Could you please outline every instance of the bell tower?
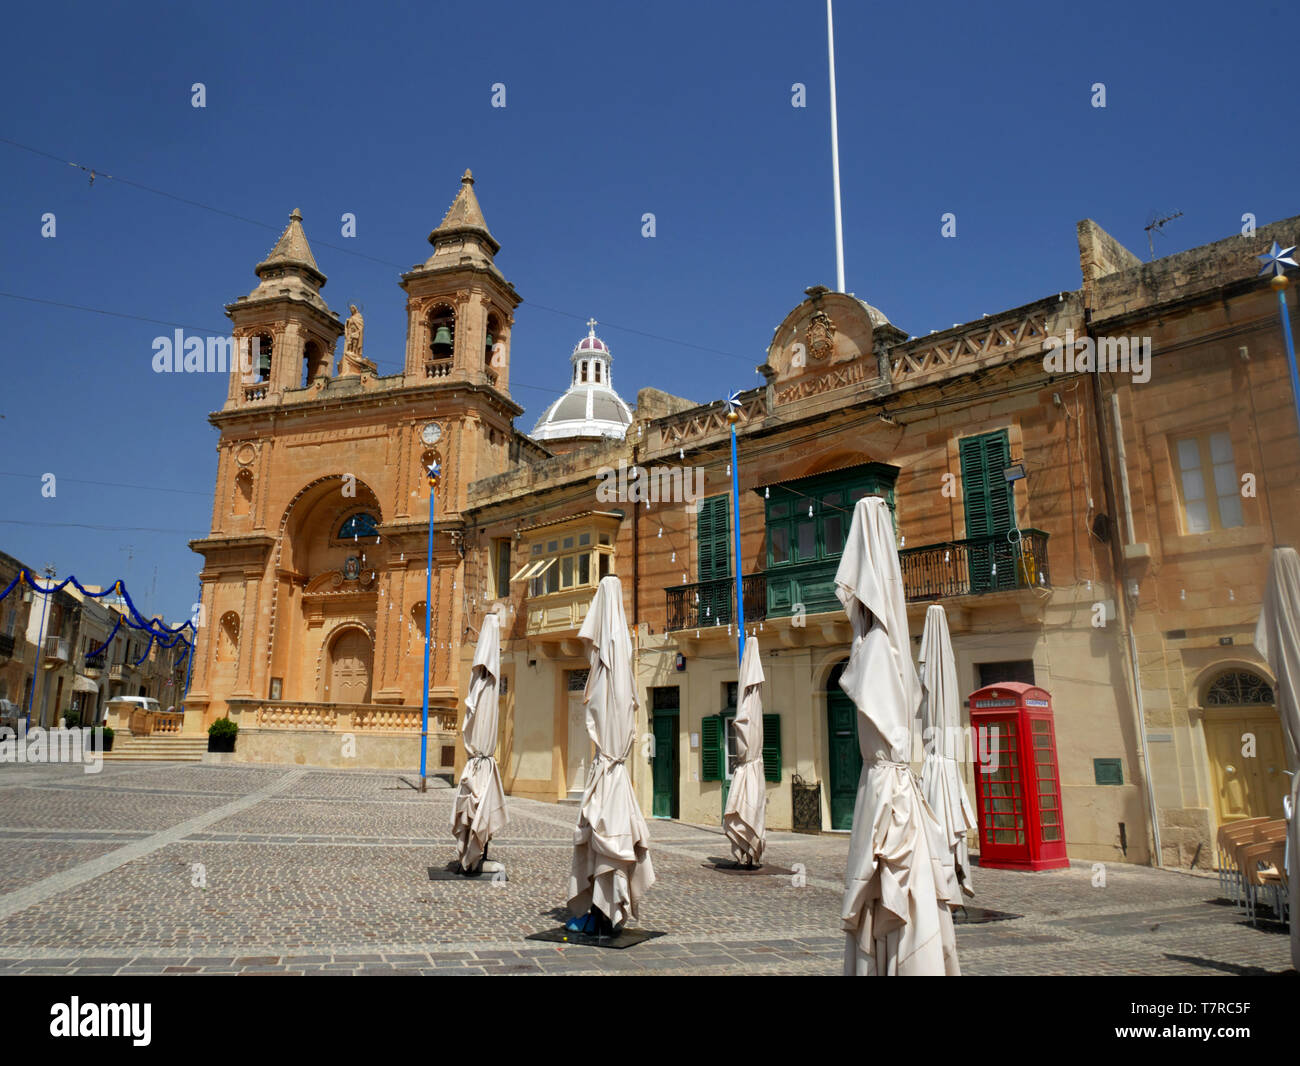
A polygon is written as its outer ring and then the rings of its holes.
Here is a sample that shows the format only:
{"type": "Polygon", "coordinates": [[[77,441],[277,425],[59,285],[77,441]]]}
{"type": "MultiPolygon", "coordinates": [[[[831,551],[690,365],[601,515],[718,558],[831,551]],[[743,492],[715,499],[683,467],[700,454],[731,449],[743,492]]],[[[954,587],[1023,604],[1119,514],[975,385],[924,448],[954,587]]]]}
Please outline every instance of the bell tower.
{"type": "Polygon", "coordinates": [[[461,189],[440,224],[427,237],[434,251],[426,261],[402,276],[402,286],[407,294],[408,321],[405,372],[408,385],[437,380],[482,384],[509,396],[510,338],[514,310],[521,299],[492,261],[500,246],[489,231],[475,193],[473,175],[467,169],[461,180],[461,189]]]}
{"type": "Polygon", "coordinates": [[[333,352],[344,327],[319,293],[327,278],[318,268],[303,229],[301,212],[295,208],[289,216],[289,223],[267,258],[254,269],[260,281],[253,291],[226,307],[226,312],[233,324],[234,349],[225,411],[266,401],[277,402],[289,390],[302,388],[332,374],[333,352]]]}

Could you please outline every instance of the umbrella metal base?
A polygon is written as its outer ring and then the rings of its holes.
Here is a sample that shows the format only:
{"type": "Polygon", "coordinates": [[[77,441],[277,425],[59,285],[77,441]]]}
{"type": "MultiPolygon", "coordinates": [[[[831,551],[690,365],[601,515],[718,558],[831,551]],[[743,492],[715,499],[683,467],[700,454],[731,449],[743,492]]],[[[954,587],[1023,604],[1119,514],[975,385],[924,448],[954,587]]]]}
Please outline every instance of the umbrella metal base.
{"type": "Polygon", "coordinates": [[[952,919],[954,924],[982,924],[999,921],[1021,919],[1022,915],[976,907],[970,907],[962,906],[952,911],[952,919]]]}
{"type": "Polygon", "coordinates": [[[508,881],[503,864],[492,860],[486,860],[476,869],[467,872],[463,870],[458,861],[452,860],[444,868],[428,867],[429,881],[443,881],[488,883],[508,881]]]}
{"type": "Polygon", "coordinates": [[[793,876],[794,871],[769,864],[760,864],[750,865],[746,863],[720,859],[713,859],[701,864],[706,869],[731,874],[758,874],[778,876],[793,876]]]}
{"type": "Polygon", "coordinates": [[[618,949],[625,949],[648,940],[667,935],[663,932],[650,931],[639,929],[623,929],[612,936],[601,937],[568,930],[562,927],[528,935],[525,939],[545,942],[618,949]]]}

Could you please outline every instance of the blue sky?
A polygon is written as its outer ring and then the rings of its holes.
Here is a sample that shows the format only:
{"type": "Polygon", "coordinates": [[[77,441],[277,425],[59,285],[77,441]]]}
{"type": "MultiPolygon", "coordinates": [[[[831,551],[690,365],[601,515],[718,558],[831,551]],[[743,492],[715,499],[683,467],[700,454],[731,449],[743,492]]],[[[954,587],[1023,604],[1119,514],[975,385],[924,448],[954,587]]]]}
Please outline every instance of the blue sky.
{"type": "MultiPolygon", "coordinates": [[[[29,4],[8,13],[0,136],[50,157],[0,142],[0,349],[5,387],[0,396],[0,549],[98,584],[123,576],[141,607],[188,615],[201,560],[185,544],[209,529],[216,434],[205,418],[224,401],[223,378],[152,373],[152,339],[175,328],[226,333],[223,305],[255,286],[254,268],[299,206],[334,308],[364,305],[367,354],[389,373],[399,368],[405,339],[400,272],[428,255],[427,235],[449,206],[467,166],[501,251],[496,261],[524,298],[512,336],[512,385],[526,430],[567,381],[567,356],[592,315],[615,353],[614,382],[627,399],[651,385],[705,402],[753,384],[773,329],[812,283],[835,286],[824,4],[820,2],[340,5],[29,4]],[[340,236],[342,213],[357,214],[357,237],[340,236]],[[807,85],[807,108],[791,107],[792,83],[807,85]],[[206,84],[207,108],[191,107],[192,83],[206,84]],[[506,84],[506,108],[489,106],[494,82],[506,84]],[[58,476],[56,498],[41,496],[42,473],[58,476]],[[656,214],[657,236],[641,237],[642,213],[656,214]],[[44,213],[56,214],[57,237],[41,238],[44,213]],[[33,300],[115,311],[117,318],[33,300]]],[[[890,5],[840,2],[836,25],[847,287],[916,336],[1080,285],[1074,224],[1090,216],[1145,259],[1145,226],[1156,213],[1185,212],[1155,242],[1160,256],[1235,234],[1246,211],[1263,223],[1300,213],[1291,59],[1300,16],[1280,2],[1222,4],[1092,3],[1073,9],[1041,3],[890,5]],[[942,213],[957,214],[957,238],[940,237],[942,213]],[[1090,106],[1092,83],[1106,84],[1107,108],[1090,106]]]]}

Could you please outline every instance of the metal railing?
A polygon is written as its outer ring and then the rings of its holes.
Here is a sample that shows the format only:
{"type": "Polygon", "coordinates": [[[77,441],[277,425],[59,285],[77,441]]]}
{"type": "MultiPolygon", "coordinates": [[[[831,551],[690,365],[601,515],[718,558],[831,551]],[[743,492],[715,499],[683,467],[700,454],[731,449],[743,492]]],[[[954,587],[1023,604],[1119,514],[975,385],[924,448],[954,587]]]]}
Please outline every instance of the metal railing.
{"type": "MultiPolygon", "coordinates": [[[[1048,589],[1051,585],[1047,546],[1048,534],[1035,528],[903,549],[898,554],[907,602],[928,601],[1034,587],[1048,589]]],[[[668,631],[730,625],[734,618],[734,579],[730,578],[666,587],[668,631]]],[[[776,568],[743,577],[746,623],[767,619],[767,578],[782,575],[776,568]]],[[[838,558],[824,563],[831,577],[838,564],[838,558]]]]}
{"type": "MultiPolygon", "coordinates": [[[[669,630],[730,625],[735,617],[735,582],[733,577],[666,588],[669,630]]],[[[745,603],[745,622],[750,623],[762,621],[767,615],[766,577],[761,573],[742,576],[742,586],[745,603]]]]}
{"type": "Polygon", "coordinates": [[[1033,587],[1050,588],[1047,546],[1048,534],[1035,528],[905,549],[898,553],[907,600],[911,602],[981,594],[1033,587]]]}

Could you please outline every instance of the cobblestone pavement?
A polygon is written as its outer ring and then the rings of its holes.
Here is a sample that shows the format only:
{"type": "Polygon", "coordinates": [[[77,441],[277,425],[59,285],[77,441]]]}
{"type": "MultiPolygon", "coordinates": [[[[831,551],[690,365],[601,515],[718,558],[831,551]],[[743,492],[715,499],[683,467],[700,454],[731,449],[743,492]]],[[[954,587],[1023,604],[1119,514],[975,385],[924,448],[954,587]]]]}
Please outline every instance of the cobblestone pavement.
{"type": "MultiPolygon", "coordinates": [[[[455,858],[449,827],[452,791],[444,787],[420,795],[393,773],[262,767],[117,762],[91,776],[72,766],[0,765],[0,973],[463,973],[834,974],[844,946],[837,924],[848,836],[770,833],[767,868],[757,874],[725,873],[710,864],[730,857],[721,828],[652,821],[652,856],[658,880],[643,904],[640,926],[663,935],[623,951],[525,940],[527,934],[553,929],[562,921],[575,807],[510,799],[510,824],[490,852],[506,866],[509,882],[431,882],[428,872],[455,858]]],[[[1286,933],[1248,925],[1220,896],[1217,878],[1108,863],[1105,888],[1093,887],[1090,863],[1036,874],[976,869],[974,905],[1020,916],[1010,920],[958,926],[959,957],[965,974],[1268,974],[1290,968],[1286,933]]]]}

